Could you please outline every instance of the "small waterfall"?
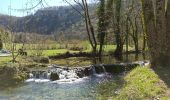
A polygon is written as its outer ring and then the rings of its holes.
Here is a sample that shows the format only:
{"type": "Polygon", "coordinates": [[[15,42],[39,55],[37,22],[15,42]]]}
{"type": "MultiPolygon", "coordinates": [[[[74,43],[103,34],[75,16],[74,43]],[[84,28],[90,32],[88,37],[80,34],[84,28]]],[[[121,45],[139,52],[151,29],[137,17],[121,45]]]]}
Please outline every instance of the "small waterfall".
{"type": "Polygon", "coordinates": [[[106,73],[106,70],[104,66],[102,64],[101,66],[102,68],[104,73],[106,73]]]}
{"type": "Polygon", "coordinates": [[[53,81],[66,82],[70,82],[74,81],[79,78],[76,72],[75,73],[75,69],[71,69],[57,68],[53,67],[55,68],[52,68],[46,71],[31,71],[29,74],[29,79],[25,82],[49,82],[50,80],[53,81]]]}
{"type": "Polygon", "coordinates": [[[92,74],[96,74],[96,71],[95,66],[90,67],[92,68],[92,74]]]}
{"type": "Polygon", "coordinates": [[[48,79],[49,76],[47,75],[49,75],[47,71],[33,71],[29,73],[29,78],[40,79],[48,79]]]}

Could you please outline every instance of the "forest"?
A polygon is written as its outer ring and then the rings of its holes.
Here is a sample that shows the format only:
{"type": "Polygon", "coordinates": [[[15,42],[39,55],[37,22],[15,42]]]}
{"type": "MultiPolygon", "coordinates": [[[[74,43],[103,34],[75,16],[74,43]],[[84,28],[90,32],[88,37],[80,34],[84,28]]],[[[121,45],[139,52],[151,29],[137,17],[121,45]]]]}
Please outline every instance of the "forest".
{"type": "Polygon", "coordinates": [[[56,0],[51,1],[47,0],[34,0],[30,2],[23,0],[20,4],[23,8],[12,8],[18,1],[7,0],[9,3],[8,14],[4,14],[0,10],[0,99],[5,100],[20,100],[64,100],[110,100],[170,100],[170,0],[60,0],[60,3],[56,0]],[[15,12],[25,13],[25,15],[20,16],[14,15],[15,12]],[[62,1],[65,5],[59,5],[62,1]],[[27,7],[22,6],[24,2],[27,7]],[[56,6],[51,6],[54,2],[56,6]]]}

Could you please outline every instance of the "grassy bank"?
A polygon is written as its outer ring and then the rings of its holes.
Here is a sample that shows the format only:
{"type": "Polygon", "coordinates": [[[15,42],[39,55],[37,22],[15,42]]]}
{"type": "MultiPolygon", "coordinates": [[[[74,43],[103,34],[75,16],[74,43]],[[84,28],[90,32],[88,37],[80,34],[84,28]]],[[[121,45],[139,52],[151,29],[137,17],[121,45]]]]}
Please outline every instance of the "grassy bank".
{"type": "MultiPolygon", "coordinates": [[[[125,82],[121,89],[119,94],[113,97],[112,95],[105,94],[104,96],[112,97],[113,99],[114,100],[168,100],[168,98],[165,94],[167,88],[163,81],[161,81],[157,74],[148,67],[137,67],[125,76],[124,79],[125,82]]],[[[106,90],[106,88],[114,87],[115,87],[115,83],[114,86],[113,86],[109,84],[104,84],[108,86],[108,87],[105,86],[102,90],[106,90]]],[[[116,91],[115,88],[107,93],[116,93],[112,91],[116,91]]],[[[105,100],[106,97],[103,97],[103,99],[101,98],[103,100],[105,100]]],[[[103,87],[102,84],[101,86],[103,87]]]]}
{"type": "MultiPolygon", "coordinates": [[[[80,52],[79,50],[74,50],[68,49],[76,46],[74,45],[70,45],[72,44],[68,45],[68,47],[66,48],[62,47],[62,49],[60,45],[56,43],[57,44],[51,44],[43,46],[44,47],[39,50],[38,47],[40,45],[36,44],[25,44],[25,48],[28,55],[27,54],[28,58],[30,56],[37,56],[35,55],[39,54],[44,57],[55,55],[63,54],[67,52],[73,53],[80,52]]],[[[116,45],[105,45],[104,48],[104,52],[107,53],[114,52],[114,51],[116,47],[116,45]]],[[[12,60],[12,57],[0,57],[0,65],[5,64],[3,63],[7,63],[12,60]]],[[[91,52],[92,50],[92,48],[91,48],[89,43],[87,43],[82,46],[84,47],[82,51],[83,52],[91,52]]],[[[22,44],[16,44],[16,46],[15,55],[18,51],[18,49],[22,47],[22,44]]],[[[134,49],[133,47],[129,47],[129,50],[133,50],[134,49]]],[[[22,59],[22,57],[20,56],[18,56],[17,59],[22,59]]],[[[99,45],[98,44],[97,49],[99,49],[99,45]]],[[[3,48],[7,50],[9,49],[7,48],[3,48]]]]}
{"type": "Polygon", "coordinates": [[[0,65],[2,65],[6,63],[11,62],[9,61],[13,58],[11,57],[0,57],[0,65]]]}

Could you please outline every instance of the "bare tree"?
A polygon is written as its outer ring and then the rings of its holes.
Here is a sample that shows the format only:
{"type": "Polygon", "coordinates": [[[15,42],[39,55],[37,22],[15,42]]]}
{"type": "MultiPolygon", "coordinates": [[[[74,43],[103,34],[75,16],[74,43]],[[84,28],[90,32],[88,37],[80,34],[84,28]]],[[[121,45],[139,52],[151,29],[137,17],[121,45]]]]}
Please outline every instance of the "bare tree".
{"type": "Polygon", "coordinates": [[[87,35],[88,35],[88,39],[92,48],[92,52],[95,54],[97,54],[97,40],[95,35],[94,28],[92,24],[90,16],[89,11],[87,0],[81,0],[81,2],[78,0],[74,0],[74,2],[80,6],[83,10],[83,15],[82,12],[79,11],[75,8],[74,7],[71,3],[66,0],[62,0],[64,1],[69,4],[69,5],[73,7],[73,10],[74,8],[76,12],[77,11],[84,19],[86,27],[87,35]]]}

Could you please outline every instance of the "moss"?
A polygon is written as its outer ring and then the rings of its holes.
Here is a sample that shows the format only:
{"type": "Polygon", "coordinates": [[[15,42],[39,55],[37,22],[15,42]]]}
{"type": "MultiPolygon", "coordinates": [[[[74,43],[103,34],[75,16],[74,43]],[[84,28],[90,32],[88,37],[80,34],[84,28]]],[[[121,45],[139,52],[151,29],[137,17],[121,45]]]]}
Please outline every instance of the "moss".
{"type": "Polygon", "coordinates": [[[19,64],[15,64],[9,63],[8,64],[2,67],[1,66],[0,77],[0,86],[4,87],[7,86],[11,86],[16,85],[21,82],[23,82],[26,78],[27,80],[27,76],[28,76],[26,72],[20,69],[23,69],[21,68],[20,68],[19,64]]]}
{"type": "Polygon", "coordinates": [[[148,67],[137,67],[128,74],[124,79],[126,83],[125,84],[122,89],[120,93],[121,94],[116,97],[117,100],[132,100],[130,99],[139,100],[148,100],[158,98],[166,98],[166,96],[164,95],[167,88],[165,84],[159,79],[158,75],[155,74],[153,70],[152,70],[148,67]]]}

